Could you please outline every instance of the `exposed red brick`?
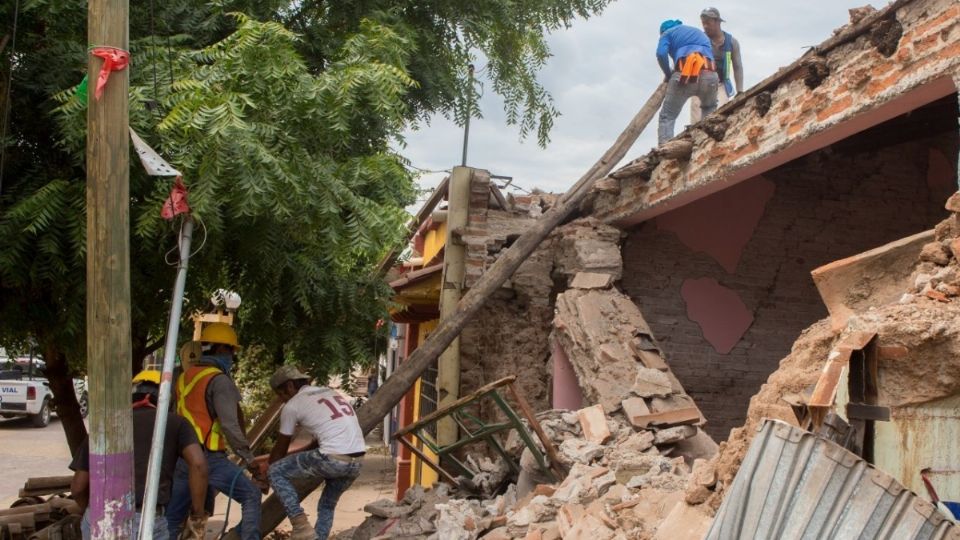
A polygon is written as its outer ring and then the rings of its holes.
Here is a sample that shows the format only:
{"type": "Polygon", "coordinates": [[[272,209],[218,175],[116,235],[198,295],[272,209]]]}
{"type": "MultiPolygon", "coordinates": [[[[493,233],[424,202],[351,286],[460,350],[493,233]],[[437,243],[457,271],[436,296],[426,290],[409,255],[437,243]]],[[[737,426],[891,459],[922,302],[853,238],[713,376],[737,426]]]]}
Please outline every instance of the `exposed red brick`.
{"type": "Polygon", "coordinates": [[[926,290],[925,295],[929,298],[944,303],[950,303],[951,301],[945,294],[940,292],[936,290],[926,290]]]}
{"type": "Polygon", "coordinates": [[[853,104],[853,100],[852,96],[848,95],[847,96],[836,101],[832,102],[832,104],[820,111],[817,115],[817,120],[822,121],[843,111],[848,108],[853,104]]]}

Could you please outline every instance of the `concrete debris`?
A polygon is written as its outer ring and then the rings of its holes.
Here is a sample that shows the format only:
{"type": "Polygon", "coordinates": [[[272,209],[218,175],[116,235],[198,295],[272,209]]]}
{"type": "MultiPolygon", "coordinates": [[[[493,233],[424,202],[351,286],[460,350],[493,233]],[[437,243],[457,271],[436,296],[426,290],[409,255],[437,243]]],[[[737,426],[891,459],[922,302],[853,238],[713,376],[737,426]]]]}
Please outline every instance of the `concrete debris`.
{"type": "Polygon", "coordinates": [[[673,444],[692,437],[697,434],[697,428],[692,426],[685,425],[683,426],[678,426],[657,431],[655,435],[654,444],[658,446],[673,444]]]}
{"type": "Polygon", "coordinates": [[[675,505],[658,529],[653,540],[672,540],[686,538],[703,538],[709,530],[713,518],[697,507],[682,503],[675,505]]]}
{"type": "Polygon", "coordinates": [[[570,285],[571,288],[588,289],[602,289],[609,288],[613,282],[613,276],[605,273],[581,272],[575,275],[573,280],[570,285]]]}
{"type": "Polygon", "coordinates": [[[454,499],[442,504],[435,505],[439,513],[436,525],[436,531],[439,538],[454,540],[473,540],[479,537],[478,524],[483,513],[480,502],[475,500],[461,499],[454,499]]]}
{"type": "MultiPolygon", "coordinates": [[[[522,452],[520,459],[521,472],[516,485],[510,485],[505,494],[478,501],[466,493],[450,493],[447,485],[439,484],[427,492],[417,486],[410,488],[401,502],[379,501],[368,506],[371,516],[352,535],[353,540],[365,540],[373,537],[472,540],[480,538],[513,539],[607,538],[611,539],[650,538],[671,509],[663,506],[682,503],[693,457],[665,457],[659,451],[674,451],[678,445],[696,434],[706,436],[696,426],[684,425],[663,428],[634,428],[619,410],[606,415],[602,406],[596,405],[576,411],[550,410],[538,414],[537,418],[559,450],[560,458],[570,471],[560,483],[552,484],[547,472],[539,468],[529,449],[522,452]]],[[[471,465],[482,471],[499,472],[498,468],[486,458],[471,460],[471,465]]],[[[704,459],[696,462],[699,477],[704,477],[704,459]]],[[[513,444],[506,444],[508,451],[516,451],[513,444]]]]}
{"type": "Polygon", "coordinates": [[[559,450],[562,458],[566,460],[568,464],[576,463],[585,464],[589,464],[594,462],[604,456],[604,447],[591,441],[580,439],[568,439],[561,444],[559,450]]]}

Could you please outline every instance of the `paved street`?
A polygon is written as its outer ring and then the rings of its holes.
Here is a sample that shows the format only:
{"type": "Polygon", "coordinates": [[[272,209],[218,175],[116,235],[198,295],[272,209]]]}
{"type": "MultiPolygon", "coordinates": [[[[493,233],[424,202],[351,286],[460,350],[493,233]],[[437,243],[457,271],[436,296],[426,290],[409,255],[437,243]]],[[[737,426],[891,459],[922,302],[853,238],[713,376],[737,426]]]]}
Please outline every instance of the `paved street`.
{"type": "Polygon", "coordinates": [[[68,467],[71,457],[59,420],[54,416],[46,428],[33,428],[28,418],[0,419],[0,508],[6,508],[18,498],[18,492],[28,477],[71,475],[68,467]]]}
{"type": "MultiPolygon", "coordinates": [[[[71,473],[68,467],[71,457],[59,420],[55,416],[46,428],[33,428],[27,418],[0,419],[0,509],[9,507],[18,497],[18,492],[28,477],[67,475],[71,473]]],[[[381,498],[393,498],[394,470],[392,460],[372,438],[367,438],[371,448],[364,462],[361,476],[350,490],[345,493],[338,506],[333,531],[337,532],[359,525],[366,516],[362,509],[365,504],[381,498]]],[[[222,525],[227,500],[226,496],[218,496],[215,515],[209,521],[208,538],[214,538],[222,525]]],[[[312,522],[315,518],[319,490],[306,499],[304,507],[312,522]]],[[[240,514],[239,506],[233,505],[230,511],[231,524],[238,523],[240,514]]],[[[285,521],[280,527],[289,529],[289,524],[285,521]]]]}

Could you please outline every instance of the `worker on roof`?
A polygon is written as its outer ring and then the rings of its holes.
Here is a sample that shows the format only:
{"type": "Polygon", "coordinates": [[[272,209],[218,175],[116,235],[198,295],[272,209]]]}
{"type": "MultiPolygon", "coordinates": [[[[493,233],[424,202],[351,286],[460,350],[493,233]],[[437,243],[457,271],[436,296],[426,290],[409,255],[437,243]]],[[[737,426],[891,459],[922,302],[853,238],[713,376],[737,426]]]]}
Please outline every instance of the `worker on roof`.
{"type": "Polygon", "coordinates": [[[675,123],[685,102],[695,95],[701,99],[701,106],[704,116],[711,113],[717,108],[717,92],[719,81],[710,40],[704,32],[697,28],[684,25],[678,20],[668,20],[661,23],[660,36],[656,52],[658,62],[665,75],[665,80],[668,84],[666,95],[659,115],[658,144],[662,144],[673,138],[675,123]]]}
{"type": "MultiPolygon", "coordinates": [[[[743,92],[743,69],[739,42],[730,34],[722,30],[721,23],[726,21],[721,18],[718,8],[713,7],[704,9],[701,13],[701,23],[704,31],[710,39],[717,66],[717,71],[721,84],[718,88],[718,107],[722,106],[735,95],[734,88],[737,94],[743,92]]],[[[695,97],[691,101],[691,124],[699,122],[702,116],[699,98],[695,97]]]]}
{"type": "MultiPolygon", "coordinates": [[[[156,514],[152,536],[153,540],[166,540],[170,537],[164,511],[171,499],[171,485],[178,456],[183,459],[188,473],[188,496],[184,495],[185,503],[190,504],[192,510],[189,526],[190,531],[200,531],[200,536],[190,537],[202,539],[206,520],[204,505],[208,478],[207,463],[193,429],[184,419],[171,413],[167,418],[160,472],[156,514]]],[[[133,449],[136,509],[130,538],[136,538],[139,527],[149,459],[156,419],[156,409],[159,396],[160,372],[155,370],[143,370],[133,378],[132,400],[133,404],[133,449]]],[[[85,540],[91,538],[91,528],[89,512],[89,452],[88,441],[84,441],[70,465],[74,473],[71,488],[74,498],[84,512],[81,524],[82,535],[85,540]]]]}
{"type": "Polygon", "coordinates": [[[326,540],[330,534],[336,505],[340,497],[360,474],[361,462],[366,450],[363,434],[353,408],[347,400],[335,390],[325,387],[311,386],[309,377],[293,366],[281,366],[270,379],[270,386],[285,403],[281,412],[278,438],[269,456],[270,465],[268,475],[271,486],[284,507],[293,527],[292,540],[326,540]],[[316,527],[311,528],[292,480],[310,478],[324,481],[323,492],[318,502],[316,527]],[[287,455],[292,437],[298,425],[313,436],[311,444],[296,453],[287,455]]]}
{"type": "MultiPolygon", "coordinates": [[[[203,328],[200,339],[202,354],[196,364],[186,368],[177,380],[177,412],[191,424],[206,453],[209,470],[209,486],[226,495],[241,504],[240,539],[245,540],[259,540],[260,534],[261,486],[266,488],[266,481],[259,472],[245,434],[240,406],[241,394],[231,376],[235,353],[240,348],[236,332],[231,326],[223,323],[211,323],[203,328]],[[254,481],[243,474],[243,470],[229,459],[226,451],[228,443],[243,464],[252,474],[254,481]]],[[[175,473],[172,502],[167,510],[167,520],[172,535],[178,532],[187,512],[186,495],[188,489],[186,463],[179,462],[175,473]]]]}

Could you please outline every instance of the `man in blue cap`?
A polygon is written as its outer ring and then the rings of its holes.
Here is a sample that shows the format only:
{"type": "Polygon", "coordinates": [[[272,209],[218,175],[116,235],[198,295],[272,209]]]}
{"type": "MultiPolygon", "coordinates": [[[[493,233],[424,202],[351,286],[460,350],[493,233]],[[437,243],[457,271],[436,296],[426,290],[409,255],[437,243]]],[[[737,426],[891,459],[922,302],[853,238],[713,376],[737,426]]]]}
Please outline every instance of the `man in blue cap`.
{"type": "Polygon", "coordinates": [[[658,62],[665,75],[665,80],[668,84],[666,96],[659,115],[658,144],[662,144],[673,137],[676,120],[687,100],[694,96],[699,97],[704,116],[711,113],[717,108],[717,93],[719,82],[713,51],[709,37],[699,29],[684,25],[678,20],[667,20],[662,23],[660,29],[660,38],[656,53],[658,62]]]}
{"type": "MultiPolygon", "coordinates": [[[[722,106],[736,94],[743,92],[743,70],[740,45],[737,39],[722,29],[721,23],[725,21],[716,7],[708,7],[701,12],[701,23],[704,31],[711,40],[714,56],[717,66],[717,72],[721,82],[718,91],[718,106],[722,106]]],[[[698,123],[702,117],[699,102],[697,98],[691,100],[691,123],[698,123]]]]}

